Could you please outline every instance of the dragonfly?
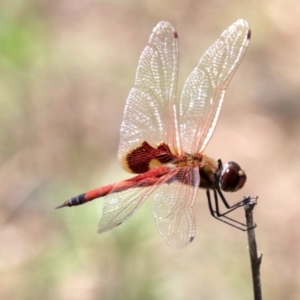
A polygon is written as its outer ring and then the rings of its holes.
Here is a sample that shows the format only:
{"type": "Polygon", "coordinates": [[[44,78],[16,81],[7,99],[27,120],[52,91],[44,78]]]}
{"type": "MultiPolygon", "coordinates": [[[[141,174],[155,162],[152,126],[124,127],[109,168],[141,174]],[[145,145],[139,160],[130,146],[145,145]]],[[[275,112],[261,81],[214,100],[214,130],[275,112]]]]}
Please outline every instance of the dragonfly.
{"type": "Polygon", "coordinates": [[[153,206],[153,214],[159,233],[171,247],[181,248],[191,243],[195,236],[195,221],[193,207],[199,189],[205,189],[211,214],[215,218],[240,229],[239,224],[245,225],[227,216],[229,212],[248,203],[251,197],[246,198],[231,207],[221,192],[235,192],[243,187],[247,178],[246,174],[237,163],[231,161],[223,165],[221,160],[216,161],[203,153],[215,129],[227,87],[242,59],[249,43],[251,31],[246,20],[239,19],[224,31],[218,39],[209,47],[187,79],[183,88],[180,101],[176,101],[176,92],[179,60],[178,49],[178,34],[169,22],[161,21],[153,30],[149,40],[140,57],[133,87],[128,96],[121,125],[118,158],[121,165],[128,172],[138,174],[131,178],[94,189],[71,198],[55,208],[69,207],[83,204],[100,197],[104,197],[103,211],[98,228],[98,233],[103,233],[120,225],[135,213],[150,195],[154,193],[153,206]],[[220,198],[228,210],[223,215],[218,207],[220,198]],[[214,193],[212,198],[210,192],[214,193]]]}

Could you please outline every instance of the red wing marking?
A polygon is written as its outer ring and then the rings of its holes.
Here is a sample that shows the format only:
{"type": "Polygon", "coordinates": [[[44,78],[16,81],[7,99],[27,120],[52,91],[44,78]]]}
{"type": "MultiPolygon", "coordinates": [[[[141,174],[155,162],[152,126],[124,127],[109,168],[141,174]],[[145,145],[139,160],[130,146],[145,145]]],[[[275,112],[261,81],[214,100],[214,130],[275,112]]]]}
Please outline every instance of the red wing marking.
{"type": "MultiPolygon", "coordinates": [[[[124,159],[132,150],[140,147],[144,141],[153,146],[158,145],[163,142],[170,147],[171,151],[174,153],[173,149],[181,150],[179,143],[179,134],[175,101],[178,70],[178,41],[176,31],[169,22],[160,22],[153,30],[148,43],[142,53],[138,65],[134,85],[129,94],[127,99],[120,131],[120,140],[118,153],[118,157],[121,164],[125,169],[124,159]]],[[[131,170],[131,166],[125,170],[131,170]]],[[[147,169],[147,165],[142,168],[147,169]]],[[[138,168],[139,173],[141,168],[138,168]]]]}
{"type": "Polygon", "coordinates": [[[140,174],[146,172],[151,169],[162,165],[171,162],[174,158],[174,156],[167,145],[163,143],[156,148],[152,147],[145,141],[139,146],[130,152],[124,157],[123,162],[123,168],[128,171],[134,173],[140,174]]]}

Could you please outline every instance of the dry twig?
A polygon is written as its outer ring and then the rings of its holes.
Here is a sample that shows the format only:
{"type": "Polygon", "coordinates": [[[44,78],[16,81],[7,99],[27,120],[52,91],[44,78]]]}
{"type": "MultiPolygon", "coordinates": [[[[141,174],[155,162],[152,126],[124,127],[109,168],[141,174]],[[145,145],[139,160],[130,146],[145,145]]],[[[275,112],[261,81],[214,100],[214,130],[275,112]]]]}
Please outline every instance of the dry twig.
{"type": "Polygon", "coordinates": [[[257,203],[257,199],[258,197],[254,198],[252,198],[250,202],[246,205],[245,206],[245,211],[246,221],[248,232],[247,230],[248,240],[248,245],[251,264],[252,278],[253,282],[254,300],[262,300],[261,286],[260,275],[260,267],[262,259],[262,254],[258,255],[257,248],[257,246],[255,236],[255,230],[254,230],[256,226],[253,220],[253,210],[255,206],[257,203]]]}

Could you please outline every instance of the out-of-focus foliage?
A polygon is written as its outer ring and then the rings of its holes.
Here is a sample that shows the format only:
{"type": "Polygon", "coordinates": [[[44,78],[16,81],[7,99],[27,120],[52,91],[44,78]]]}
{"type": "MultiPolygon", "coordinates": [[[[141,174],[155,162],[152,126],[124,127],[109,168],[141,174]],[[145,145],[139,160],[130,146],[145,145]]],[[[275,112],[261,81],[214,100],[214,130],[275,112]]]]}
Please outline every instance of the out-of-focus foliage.
{"type": "MultiPolygon", "coordinates": [[[[179,251],[172,249],[159,237],[151,213],[151,199],[125,224],[111,232],[99,236],[95,233],[102,206],[101,199],[81,207],[57,211],[53,208],[70,197],[92,188],[127,178],[116,161],[120,124],[125,101],[132,84],[140,53],[145,46],[153,27],[161,20],[169,20],[179,32],[180,52],[179,96],[184,81],[206,49],[229,25],[239,18],[247,19],[252,28],[252,39],[245,58],[230,85],[216,131],[206,151],[211,157],[237,161],[247,171],[248,181],[242,192],[226,196],[233,202],[245,195],[259,195],[259,204],[255,209],[258,247],[264,254],[261,272],[263,292],[265,299],[296,299],[300,293],[300,274],[298,220],[299,169],[300,57],[299,20],[300,2],[295,0],[289,2],[264,0],[256,3],[243,1],[149,1],[66,1],[4,0],[0,5],[0,105],[0,299],[146,299],[252,299],[251,278],[245,234],[217,222],[209,216],[204,191],[200,192],[195,207],[197,234],[195,241],[188,247],[179,251]]],[[[241,210],[236,216],[244,218],[241,210]]]]}

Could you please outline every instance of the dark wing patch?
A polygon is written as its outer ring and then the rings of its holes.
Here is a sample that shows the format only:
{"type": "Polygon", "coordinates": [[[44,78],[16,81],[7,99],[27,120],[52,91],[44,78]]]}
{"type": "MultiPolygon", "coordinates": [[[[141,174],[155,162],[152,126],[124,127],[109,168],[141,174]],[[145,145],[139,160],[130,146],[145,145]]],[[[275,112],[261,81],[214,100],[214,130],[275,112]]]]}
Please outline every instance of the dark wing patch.
{"type": "Polygon", "coordinates": [[[174,158],[174,157],[169,148],[166,144],[162,143],[156,149],[150,145],[145,141],[142,144],[130,152],[124,157],[123,166],[127,171],[134,173],[140,174],[146,172],[151,169],[158,166],[171,162],[174,158]]]}

